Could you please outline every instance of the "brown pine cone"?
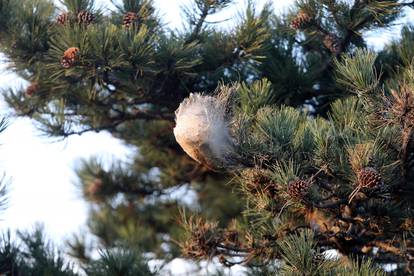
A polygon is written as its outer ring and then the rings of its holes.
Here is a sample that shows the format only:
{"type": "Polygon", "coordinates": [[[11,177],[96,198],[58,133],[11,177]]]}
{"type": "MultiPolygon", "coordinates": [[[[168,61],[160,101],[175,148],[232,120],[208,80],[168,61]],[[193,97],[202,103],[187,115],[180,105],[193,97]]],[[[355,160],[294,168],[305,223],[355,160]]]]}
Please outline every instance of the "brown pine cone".
{"type": "Polygon", "coordinates": [[[61,25],[64,25],[69,22],[69,13],[65,12],[64,12],[60,14],[59,14],[56,19],[57,23],[61,25]]]}
{"type": "Polygon", "coordinates": [[[338,54],[341,50],[340,40],[339,39],[336,35],[332,34],[329,34],[324,37],[323,43],[327,49],[328,48],[333,54],[338,54]]]}
{"type": "Polygon", "coordinates": [[[122,25],[126,28],[128,29],[129,28],[133,25],[137,23],[138,19],[138,14],[134,12],[127,12],[124,16],[122,25]]]}
{"type": "Polygon", "coordinates": [[[101,192],[103,187],[103,183],[101,179],[97,178],[95,180],[89,183],[88,184],[86,188],[86,194],[91,197],[95,197],[101,192]]]}
{"type": "Polygon", "coordinates": [[[366,167],[358,171],[357,176],[357,185],[362,188],[371,188],[378,187],[382,184],[382,180],[381,176],[377,170],[371,167],[366,167]]]}
{"type": "Polygon", "coordinates": [[[357,180],[355,184],[355,188],[349,196],[349,204],[361,190],[365,193],[369,192],[369,190],[376,189],[383,190],[383,192],[387,190],[387,187],[383,185],[382,177],[381,176],[377,170],[371,167],[367,167],[360,169],[357,173],[357,180]]]}
{"type": "Polygon", "coordinates": [[[311,185],[312,184],[308,182],[300,179],[299,179],[289,182],[288,187],[288,193],[291,197],[292,199],[297,200],[303,200],[308,193],[311,185]]]}
{"type": "Polygon", "coordinates": [[[25,92],[27,94],[25,95],[31,96],[35,94],[38,90],[39,88],[39,84],[36,82],[32,82],[27,88],[25,92]]]}
{"type": "Polygon", "coordinates": [[[65,51],[63,56],[61,60],[61,64],[64,68],[68,68],[72,67],[77,60],[79,55],[79,48],[75,47],[70,47],[65,51]]]}
{"type": "Polygon", "coordinates": [[[89,11],[80,11],[77,16],[77,20],[78,24],[80,24],[89,25],[93,23],[95,19],[95,15],[89,11]]]}
{"type": "Polygon", "coordinates": [[[302,10],[295,16],[291,22],[290,27],[296,30],[300,30],[305,28],[310,25],[310,24],[312,20],[311,16],[306,12],[302,10]]]}

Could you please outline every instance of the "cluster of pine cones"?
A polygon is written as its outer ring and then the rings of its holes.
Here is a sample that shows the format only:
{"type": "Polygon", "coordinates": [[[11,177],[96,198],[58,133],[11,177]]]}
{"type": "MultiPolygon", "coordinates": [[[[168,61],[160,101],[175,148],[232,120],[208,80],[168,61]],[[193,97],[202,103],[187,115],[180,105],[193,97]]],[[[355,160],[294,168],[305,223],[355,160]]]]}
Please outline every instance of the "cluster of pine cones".
{"type": "MultiPolygon", "coordinates": [[[[354,192],[351,195],[352,198],[354,193],[355,192],[359,192],[361,189],[363,192],[367,192],[371,190],[384,187],[383,182],[381,175],[375,168],[369,167],[365,167],[356,172],[357,179],[354,192]]],[[[309,193],[312,182],[311,180],[306,181],[304,180],[299,179],[292,181],[288,184],[288,188],[287,192],[292,199],[296,201],[300,201],[304,199],[309,193]]]]}
{"type": "MultiPolygon", "coordinates": [[[[300,10],[295,17],[291,20],[290,27],[295,30],[303,30],[310,27],[314,22],[314,18],[311,15],[311,14],[306,11],[302,10],[300,10]]],[[[338,54],[341,50],[340,40],[336,35],[327,33],[329,34],[325,34],[323,40],[323,44],[330,52],[334,54],[338,54]]]]}
{"type": "MultiPolygon", "coordinates": [[[[93,23],[96,19],[95,15],[92,12],[84,10],[85,11],[81,11],[75,16],[68,12],[64,12],[58,15],[56,19],[56,22],[61,25],[64,25],[72,22],[76,22],[78,24],[85,25],[89,25],[93,23]]],[[[122,24],[125,28],[129,28],[135,24],[137,24],[139,20],[139,15],[135,12],[128,12],[124,15],[123,19],[122,24]]]]}
{"type": "Polygon", "coordinates": [[[85,11],[81,11],[75,16],[68,12],[64,12],[58,15],[56,19],[57,23],[61,25],[65,25],[72,22],[76,22],[77,24],[84,25],[88,25],[92,24],[95,20],[96,18],[94,14],[92,12],[84,10],[85,11]]]}
{"type": "MultiPolygon", "coordinates": [[[[356,172],[357,178],[355,184],[355,191],[359,192],[361,189],[364,193],[374,189],[383,187],[383,181],[380,173],[375,169],[371,167],[365,167],[356,172]]],[[[312,179],[304,180],[299,178],[289,182],[287,188],[287,193],[292,200],[299,202],[305,200],[309,193],[311,187],[313,183],[312,179]]],[[[247,186],[249,191],[253,193],[257,190],[257,187],[265,187],[264,192],[268,193],[267,188],[269,187],[277,187],[269,184],[273,181],[263,176],[261,172],[252,172],[248,180],[249,184],[247,186]]],[[[277,193],[277,189],[275,188],[269,196],[274,197],[277,193]]]]}
{"type": "MultiPolygon", "coordinates": [[[[381,176],[379,172],[375,169],[371,167],[366,167],[359,170],[356,175],[357,179],[355,186],[356,191],[361,190],[365,192],[376,188],[381,188],[383,185],[383,181],[381,176]]],[[[299,201],[304,199],[308,194],[313,181],[310,180],[306,181],[304,180],[299,179],[292,181],[288,184],[288,188],[287,192],[292,199],[299,201]]]]}
{"type": "MultiPolygon", "coordinates": [[[[76,22],[77,24],[86,25],[86,26],[91,24],[95,22],[96,17],[92,12],[88,11],[81,11],[74,17],[71,13],[65,12],[58,15],[56,20],[58,24],[63,25],[67,24],[71,22],[76,22]]],[[[61,59],[60,64],[65,68],[69,68],[73,66],[78,60],[79,56],[79,48],[75,47],[69,47],[64,53],[61,59]]],[[[122,25],[127,29],[128,29],[139,21],[139,17],[137,13],[133,12],[127,12],[123,18],[122,25]]],[[[32,92],[28,94],[33,94],[32,92]]]]}

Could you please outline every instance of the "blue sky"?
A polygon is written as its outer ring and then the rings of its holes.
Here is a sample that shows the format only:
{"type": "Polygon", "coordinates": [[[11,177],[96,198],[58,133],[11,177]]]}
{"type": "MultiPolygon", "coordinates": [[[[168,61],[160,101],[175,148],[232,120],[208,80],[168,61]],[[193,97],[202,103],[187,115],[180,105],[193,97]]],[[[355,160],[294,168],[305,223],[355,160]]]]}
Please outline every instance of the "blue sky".
{"type": "MultiPolygon", "coordinates": [[[[48,234],[57,241],[67,238],[71,233],[80,231],[87,218],[86,206],[80,198],[77,190],[74,184],[76,180],[74,169],[79,159],[97,155],[104,160],[119,159],[127,159],[130,150],[119,141],[113,138],[108,133],[88,133],[81,136],[71,137],[63,142],[58,142],[42,137],[40,132],[36,131],[30,119],[11,119],[11,125],[0,137],[0,167],[11,180],[10,207],[1,217],[0,228],[26,229],[38,222],[45,224],[48,234]]],[[[180,11],[179,7],[190,1],[184,0],[157,0],[156,3],[165,22],[172,27],[177,27],[181,25],[180,11]]],[[[6,72],[4,56],[0,55],[0,88],[13,87],[25,84],[14,75],[6,72]]],[[[395,37],[396,32],[395,28],[370,35],[368,41],[373,48],[380,48],[385,42],[395,37]]],[[[245,1],[240,0],[237,5],[213,18],[207,18],[211,21],[232,18],[245,5],[245,1]]],[[[286,10],[292,0],[274,0],[274,6],[279,11],[286,10]]],[[[109,0],[96,1],[103,7],[108,6],[109,0]]],[[[0,102],[3,113],[8,113],[5,105],[0,102]]],[[[257,1],[260,7],[266,1],[257,1]]]]}

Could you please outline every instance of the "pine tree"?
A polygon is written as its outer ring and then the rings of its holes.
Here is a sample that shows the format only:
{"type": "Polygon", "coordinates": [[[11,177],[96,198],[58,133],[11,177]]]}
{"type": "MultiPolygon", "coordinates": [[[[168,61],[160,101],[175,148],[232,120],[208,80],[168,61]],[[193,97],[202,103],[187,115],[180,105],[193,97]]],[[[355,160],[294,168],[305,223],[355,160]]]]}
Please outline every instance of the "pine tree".
{"type": "MultiPolygon", "coordinates": [[[[12,235],[11,231],[3,229],[0,235],[0,274],[7,276],[34,276],[43,275],[68,276],[85,275],[80,273],[80,268],[88,275],[136,275],[147,276],[156,275],[156,272],[150,271],[147,261],[138,250],[130,245],[126,245],[121,247],[105,248],[99,252],[99,257],[91,262],[77,269],[67,258],[54,244],[47,239],[43,226],[37,225],[33,231],[18,231],[12,235]]],[[[3,176],[0,180],[0,211],[3,212],[7,209],[9,201],[9,191],[11,183],[3,176]]],[[[8,125],[8,121],[4,118],[0,120],[0,133],[4,131],[8,125]]]]}
{"type": "MultiPolygon", "coordinates": [[[[125,1],[117,5],[116,11],[108,16],[95,8],[93,1],[62,1],[65,10],[60,10],[50,1],[1,1],[1,49],[15,65],[16,72],[32,84],[22,91],[10,91],[6,96],[8,103],[15,108],[17,115],[32,117],[43,131],[54,137],[65,137],[90,131],[109,131],[129,145],[140,149],[127,165],[116,161],[108,170],[96,160],[87,160],[78,171],[84,197],[90,204],[90,230],[99,237],[103,245],[116,245],[119,241],[139,244],[143,249],[168,257],[178,256],[178,248],[175,242],[182,231],[177,222],[183,201],[166,196],[175,191],[197,193],[198,200],[191,208],[201,208],[209,218],[223,217],[223,225],[240,214],[243,205],[227,183],[230,179],[196,164],[183,153],[175,141],[172,132],[175,108],[190,90],[214,89],[214,82],[201,84],[203,76],[213,74],[212,79],[218,82],[227,71],[224,62],[229,62],[229,66],[246,60],[233,53],[235,42],[225,37],[231,34],[205,32],[204,18],[198,18],[198,28],[191,23],[187,33],[169,32],[163,27],[151,1],[125,1]],[[83,11],[94,14],[90,24],[80,24],[77,15],[83,11]],[[138,18],[127,27],[124,16],[135,13],[138,18]],[[217,47],[226,49],[221,56],[210,58],[217,47]],[[213,38],[202,47],[198,41],[205,36],[213,38]],[[225,204],[229,194],[234,205],[225,204]],[[165,252],[160,244],[168,244],[169,251],[165,252]]],[[[198,3],[195,9],[205,9],[209,15],[227,6],[228,0],[215,3],[198,3]]],[[[256,55],[258,45],[247,45],[252,56],[256,55]]],[[[76,237],[73,246],[77,251],[85,246],[75,243],[83,237],[76,237]]],[[[244,30],[239,35],[239,41],[251,30],[244,30]]],[[[264,21],[255,17],[249,21],[264,21]]]]}
{"type": "MultiPolygon", "coordinates": [[[[369,1],[336,1],[314,0],[299,1],[288,15],[275,15],[270,4],[258,12],[251,1],[243,16],[230,32],[207,23],[206,18],[230,5],[231,0],[194,0],[194,5],[186,9],[187,25],[183,30],[170,31],[164,27],[151,2],[142,0],[123,0],[111,15],[96,9],[92,0],[63,0],[65,10],[60,11],[48,0],[0,0],[0,48],[13,63],[12,68],[32,84],[27,90],[6,92],[6,100],[19,116],[31,116],[45,133],[57,137],[105,130],[139,149],[131,164],[114,164],[109,170],[95,160],[86,161],[78,172],[85,197],[91,204],[90,228],[104,246],[112,247],[122,241],[139,245],[142,251],[155,253],[167,259],[178,254],[176,240],[184,235],[180,245],[182,252],[189,258],[217,258],[225,267],[239,263],[254,267],[259,265],[262,274],[279,272],[285,275],[381,275],[380,265],[397,264],[399,273],[411,273],[413,248],[413,187],[412,174],[413,84],[414,30],[407,26],[402,30],[402,38],[378,53],[367,51],[362,33],[393,25],[413,3],[393,0],[369,1]],[[165,196],[185,187],[196,192],[199,214],[194,214],[194,208],[165,196]],[[343,256],[340,260],[328,260],[322,252],[333,248],[343,256]],[[185,154],[172,136],[174,129],[194,129],[194,133],[176,130],[177,141],[200,165],[185,154]],[[182,227],[176,223],[180,208],[187,208],[182,217],[182,227]],[[180,108],[174,125],[174,112],[182,101],[180,108]],[[202,90],[204,95],[189,95],[202,90]],[[217,124],[207,125],[211,118],[217,124]],[[242,209],[240,199],[247,201],[242,209]]],[[[74,252],[88,264],[90,259],[80,238],[71,244],[74,252]]]]}
{"type": "Polygon", "coordinates": [[[108,248],[102,249],[99,253],[99,257],[86,265],[76,268],[73,263],[69,262],[66,257],[53,243],[49,241],[44,233],[45,231],[42,226],[37,226],[33,231],[17,232],[16,238],[12,238],[11,231],[4,232],[0,238],[0,274],[10,276],[31,276],[46,275],[67,276],[90,275],[128,275],[147,276],[156,275],[156,272],[151,272],[148,266],[147,261],[137,249],[132,248],[125,246],[121,248],[108,248]]]}

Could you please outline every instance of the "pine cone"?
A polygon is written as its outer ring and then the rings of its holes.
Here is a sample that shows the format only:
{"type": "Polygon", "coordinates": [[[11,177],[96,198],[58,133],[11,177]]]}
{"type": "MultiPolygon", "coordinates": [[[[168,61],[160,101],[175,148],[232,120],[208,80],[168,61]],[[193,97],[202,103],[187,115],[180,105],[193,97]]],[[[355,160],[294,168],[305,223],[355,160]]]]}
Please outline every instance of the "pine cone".
{"type": "Polygon", "coordinates": [[[78,24],[81,24],[88,25],[92,24],[95,19],[95,18],[94,14],[88,11],[80,11],[77,16],[77,20],[78,24]]]}
{"type": "Polygon", "coordinates": [[[59,14],[56,19],[57,23],[61,25],[64,25],[69,22],[69,13],[65,12],[64,12],[60,14],[59,14]]]}
{"type": "Polygon", "coordinates": [[[27,88],[25,92],[27,94],[25,95],[31,96],[37,92],[39,88],[39,86],[37,82],[32,82],[27,88]]]}
{"type": "Polygon", "coordinates": [[[78,58],[79,52],[79,48],[75,47],[70,47],[72,48],[69,48],[65,51],[63,56],[61,60],[61,64],[64,68],[68,68],[72,67],[77,60],[78,58]]]}
{"type": "Polygon", "coordinates": [[[309,192],[310,186],[311,186],[310,183],[300,179],[299,179],[289,182],[288,187],[288,194],[293,198],[291,199],[299,200],[303,200],[305,197],[309,192]]]}
{"type": "Polygon", "coordinates": [[[138,22],[138,17],[137,13],[133,12],[126,12],[128,13],[124,15],[123,20],[123,26],[128,29],[132,25],[138,22]]]}
{"type": "Polygon", "coordinates": [[[376,169],[375,169],[371,167],[367,167],[360,169],[357,173],[357,181],[355,184],[355,188],[349,196],[349,203],[353,202],[352,201],[361,190],[366,194],[372,190],[374,188],[382,193],[386,191],[388,189],[387,188],[383,183],[381,176],[376,169]]]}
{"type": "Polygon", "coordinates": [[[91,197],[95,197],[101,192],[103,185],[103,183],[101,179],[97,178],[95,180],[89,183],[88,184],[86,188],[86,194],[91,197]]]}
{"type": "Polygon", "coordinates": [[[382,184],[382,180],[381,176],[376,169],[375,169],[371,167],[367,167],[362,169],[357,173],[357,185],[362,188],[371,188],[378,187],[382,184]]]}
{"type": "Polygon", "coordinates": [[[340,52],[341,50],[340,41],[338,37],[336,35],[332,34],[329,34],[324,37],[323,43],[327,49],[328,48],[332,53],[336,54],[340,52]]]}
{"type": "Polygon", "coordinates": [[[310,25],[310,24],[312,20],[311,16],[306,12],[302,10],[295,16],[295,17],[291,22],[291,28],[298,30],[303,29],[310,25]]]}

